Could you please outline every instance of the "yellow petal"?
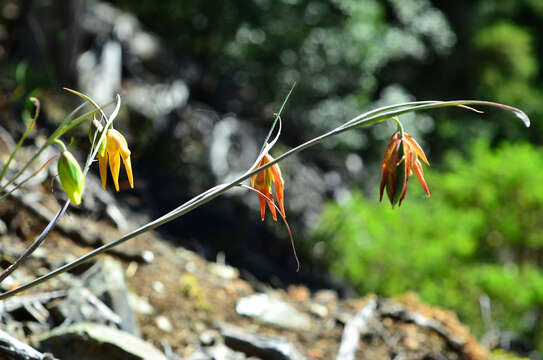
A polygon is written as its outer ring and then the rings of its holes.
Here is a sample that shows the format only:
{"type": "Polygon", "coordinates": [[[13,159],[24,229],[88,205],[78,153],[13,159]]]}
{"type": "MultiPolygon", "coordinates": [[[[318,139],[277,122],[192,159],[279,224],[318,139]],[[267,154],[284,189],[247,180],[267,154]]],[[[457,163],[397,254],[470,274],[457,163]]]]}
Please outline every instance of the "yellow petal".
{"type": "Polygon", "coordinates": [[[118,181],[120,169],[120,154],[118,153],[114,153],[110,152],[108,153],[109,157],[109,162],[113,179],[115,186],[116,191],[119,191],[119,186],[118,181]]]}
{"type": "Polygon", "coordinates": [[[135,187],[134,186],[132,170],[130,156],[126,157],[126,159],[123,155],[122,158],[126,171],[127,175],[131,188],[135,187]]]}
{"type": "Polygon", "coordinates": [[[107,157],[105,152],[103,156],[98,156],[100,176],[103,188],[106,189],[107,179],[107,157]]]}

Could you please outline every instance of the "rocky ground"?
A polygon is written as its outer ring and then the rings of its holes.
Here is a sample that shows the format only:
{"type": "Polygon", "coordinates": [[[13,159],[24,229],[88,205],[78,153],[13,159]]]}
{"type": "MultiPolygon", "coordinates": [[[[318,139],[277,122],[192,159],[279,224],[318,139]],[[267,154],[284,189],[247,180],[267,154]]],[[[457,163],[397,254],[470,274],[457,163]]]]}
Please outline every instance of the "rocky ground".
{"type": "MultiPolygon", "coordinates": [[[[454,313],[426,306],[410,294],[396,299],[385,299],[370,295],[357,299],[339,299],[337,293],[327,289],[311,292],[302,284],[281,290],[257,281],[248,274],[240,275],[238,270],[222,263],[206,261],[196,254],[162,240],[156,233],[147,233],[124,244],[109,255],[104,255],[82,266],[1,303],[2,338],[8,334],[60,359],[250,359],[487,359],[487,352],[458,321],[454,313]]],[[[101,243],[113,240],[121,235],[111,220],[96,220],[70,211],[57,228],[25,264],[2,283],[3,290],[10,289],[82,255],[101,243]]],[[[4,268],[15,260],[19,253],[31,243],[60,205],[51,192],[51,182],[47,181],[22,196],[16,195],[0,203],[1,263],[4,268]]],[[[4,338],[0,343],[0,354],[9,359],[38,359],[41,355],[18,357],[15,350],[9,358],[7,349],[16,346],[4,338]]]]}

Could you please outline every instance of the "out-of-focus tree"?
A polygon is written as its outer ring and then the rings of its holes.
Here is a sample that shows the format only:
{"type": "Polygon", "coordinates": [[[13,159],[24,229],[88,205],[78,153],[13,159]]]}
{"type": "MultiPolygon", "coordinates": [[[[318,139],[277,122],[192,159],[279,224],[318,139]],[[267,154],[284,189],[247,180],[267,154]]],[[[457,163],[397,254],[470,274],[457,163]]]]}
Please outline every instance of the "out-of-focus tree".
{"type": "Polygon", "coordinates": [[[543,353],[542,330],[539,326],[543,307],[543,272],[540,268],[543,251],[543,176],[533,169],[543,166],[543,150],[527,145],[503,145],[493,152],[485,142],[477,142],[470,160],[458,154],[448,156],[448,172],[427,171],[426,176],[432,192],[432,199],[424,199],[422,190],[411,187],[406,200],[401,207],[393,210],[386,204],[379,204],[358,194],[342,205],[330,205],[322,217],[314,239],[322,249],[323,258],[338,275],[350,279],[362,293],[373,292],[389,296],[399,295],[407,291],[416,291],[425,301],[454,309],[476,334],[485,336],[491,346],[500,345],[513,347],[517,350],[538,348],[543,353]],[[507,338],[515,340],[508,345],[504,342],[507,338]]]}

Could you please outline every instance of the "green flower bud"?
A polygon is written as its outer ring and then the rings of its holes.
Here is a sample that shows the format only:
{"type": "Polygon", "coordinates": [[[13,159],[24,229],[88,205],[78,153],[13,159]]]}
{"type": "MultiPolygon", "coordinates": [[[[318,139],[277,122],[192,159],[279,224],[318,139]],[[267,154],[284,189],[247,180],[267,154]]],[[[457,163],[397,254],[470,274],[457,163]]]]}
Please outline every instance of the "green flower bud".
{"type": "Polygon", "coordinates": [[[77,161],[69,151],[64,151],[61,155],[58,161],[58,173],[62,187],[70,200],[73,204],[78,205],[81,203],[82,194],[84,189],[84,181],[85,179],[81,169],[77,161]]]}

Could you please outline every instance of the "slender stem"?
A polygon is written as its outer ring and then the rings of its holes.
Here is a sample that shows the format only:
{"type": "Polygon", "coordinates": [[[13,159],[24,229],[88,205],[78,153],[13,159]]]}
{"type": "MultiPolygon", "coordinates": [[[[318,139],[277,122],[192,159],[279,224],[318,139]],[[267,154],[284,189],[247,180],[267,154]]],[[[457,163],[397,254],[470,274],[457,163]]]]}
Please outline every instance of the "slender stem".
{"type": "Polygon", "coordinates": [[[529,126],[529,119],[524,112],[516,108],[497,103],[474,100],[460,100],[458,101],[424,101],[390,106],[374,110],[357,116],[346,123],[324,134],[310,140],[284,153],[273,160],[255,169],[251,169],[230,183],[218,185],[195,197],[170,212],[111,242],[103,245],[75,260],[17,288],[0,294],[1,300],[37,285],[51,278],[69,270],[112,248],[125,242],[147,231],[154,229],[187,213],[205,204],[259,172],[273,165],[330,137],[335,136],[351,129],[371,125],[401,114],[415,111],[452,106],[466,107],[466,105],[482,105],[496,107],[512,111],[523,121],[525,125],[529,126]]]}
{"type": "Polygon", "coordinates": [[[402,124],[397,116],[394,116],[390,118],[396,123],[397,127],[397,131],[401,132],[400,133],[400,137],[403,138],[404,131],[403,124],[402,124]]]}
{"type": "Polygon", "coordinates": [[[71,201],[67,200],[63,207],[59,210],[54,218],[47,226],[37,239],[33,243],[30,247],[28,247],[20,257],[0,274],[0,283],[16,269],[22,262],[40,246],[54,226],[67,209],[71,201]]]}
{"type": "MultiPolygon", "coordinates": [[[[290,239],[291,245],[295,259],[297,264],[297,268],[296,271],[299,272],[301,265],[297,255],[293,236],[288,222],[286,219],[286,217],[282,212],[275,202],[272,202],[272,204],[275,208],[282,218],[288,233],[290,239]]],[[[240,184],[239,186],[248,190],[255,192],[260,195],[266,197],[262,192],[255,188],[253,188],[244,184],[240,184]]]]}
{"type": "Polygon", "coordinates": [[[265,139],[260,153],[262,154],[264,151],[268,142],[271,137],[276,125],[278,121],[281,121],[280,116],[294,89],[296,85],[295,81],[294,83],[289,91],[282,104],[279,110],[276,114],[274,121],[265,139]]]}
{"type": "Polygon", "coordinates": [[[48,160],[39,168],[25,179],[19,183],[13,186],[13,188],[8,191],[6,190],[7,192],[0,196],[0,201],[7,197],[8,196],[16,190],[23,185],[33,177],[35,176],[44,169],[52,162],[57,159],[60,155],[56,154],[48,160]]]}
{"type": "Polygon", "coordinates": [[[64,143],[59,139],[55,139],[54,142],[55,143],[61,147],[62,151],[62,152],[66,152],[67,150],[67,149],[64,143]]]}

